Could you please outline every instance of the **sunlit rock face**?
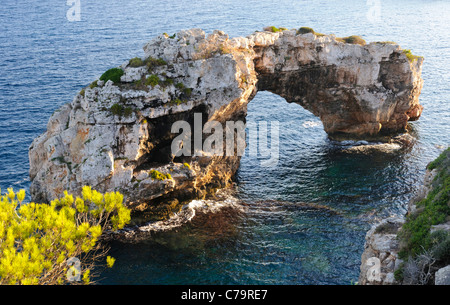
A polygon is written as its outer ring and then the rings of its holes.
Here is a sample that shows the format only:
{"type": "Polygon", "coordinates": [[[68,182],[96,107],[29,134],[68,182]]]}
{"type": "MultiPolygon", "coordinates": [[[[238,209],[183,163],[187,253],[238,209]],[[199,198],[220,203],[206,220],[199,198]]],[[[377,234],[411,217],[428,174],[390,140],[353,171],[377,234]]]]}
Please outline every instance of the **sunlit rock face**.
{"type": "Polygon", "coordinates": [[[258,90],[268,90],[283,97],[289,102],[298,103],[321,119],[325,130],[330,135],[343,135],[360,138],[386,133],[404,131],[408,121],[417,119],[423,110],[418,100],[423,83],[421,76],[422,58],[418,58],[410,62],[398,45],[387,43],[373,43],[365,45],[352,44],[340,42],[333,35],[318,37],[312,33],[298,35],[293,31],[285,31],[281,33],[256,33],[249,37],[255,44],[255,68],[258,73],[258,90]],[[275,37],[270,39],[263,36],[275,37]]]}
{"type": "MultiPolygon", "coordinates": [[[[185,120],[194,131],[197,117],[201,119],[200,127],[213,120],[222,124],[224,136],[226,121],[245,121],[247,105],[259,90],[268,90],[303,106],[321,119],[328,134],[363,138],[380,134],[404,131],[408,120],[418,119],[422,110],[418,100],[422,84],[421,73],[422,59],[418,58],[410,62],[398,45],[373,43],[364,46],[340,42],[333,36],[317,36],[313,34],[297,34],[295,30],[275,33],[264,31],[246,37],[230,38],[220,30],[207,35],[200,28],[178,32],[176,36],[160,35],[145,45],[141,64],[127,62],[119,67],[124,71],[119,81],[98,81],[82,90],[71,103],[64,105],[51,116],[45,133],[34,140],[29,151],[32,200],[45,201],[61,196],[65,189],[79,195],[82,186],[89,185],[102,192],[119,191],[124,194],[127,202],[145,220],[147,211],[164,204],[174,207],[173,200],[180,202],[205,196],[213,189],[225,187],[230,183],[239,166],[240,156],[236,154],[224,154],[202,155],[191,138],[192,153],[197,152],[197,156],[175,156],[171,146],[179,131],[172,132],[174,122],[185,120]],[[166,175],[164,179],[155,178],[155,170],[166,175]]],[[[200,143],[210,135],[204,132],[200,143]]],[[[237,140],[233,148],[237,150],[237,140]]]]}

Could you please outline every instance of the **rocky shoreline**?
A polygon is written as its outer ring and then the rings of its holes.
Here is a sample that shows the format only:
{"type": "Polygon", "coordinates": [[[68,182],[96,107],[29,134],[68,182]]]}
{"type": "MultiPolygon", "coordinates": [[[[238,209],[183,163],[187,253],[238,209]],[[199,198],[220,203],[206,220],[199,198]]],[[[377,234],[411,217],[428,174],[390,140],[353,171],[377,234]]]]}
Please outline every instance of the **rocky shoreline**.
{"type": "Polygon", "coordinates": [[[425,284],[450,285],[450,266],[446,260],[436,258],[433,249],[444,248],[444,256],[450,255],[450,248],[445,248],[450,234],[450,217],[448,213],[444,215],[445,222],[430,226],[429,233],[439,232],[447,236],[429,251],[424,250],[418,257],[422,256],[424,261],[421,265],[408,248],[401,259],[400,252],[406,248],[404,238],[401,233],[409,219],[416,218],[425,211],[421,204],[433,192],[439,191],[441,196],[449,196],[445,189],[441,191],[442,185],[446,183],[442,177],[437,177],[438,175],[448,177],[449,173],[450,151],[449,148],[440,155],[440,165],[435,168],[427,170],[422,187],[418,190],[418,195],[409,202],[407,214],[402,218],[394,217],[385,219],[375,225],[367,232],[364,250],[361,259],[360,275],[358,283],[362,285],[396,285],[425,284]],[[405,276],[409,265],[410,275],[405,276]]]}

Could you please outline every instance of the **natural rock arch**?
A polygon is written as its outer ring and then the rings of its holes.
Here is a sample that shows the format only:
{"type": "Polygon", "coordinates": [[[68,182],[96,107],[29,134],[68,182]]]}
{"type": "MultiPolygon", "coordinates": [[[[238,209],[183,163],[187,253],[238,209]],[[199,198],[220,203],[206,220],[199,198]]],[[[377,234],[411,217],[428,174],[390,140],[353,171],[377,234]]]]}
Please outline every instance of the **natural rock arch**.
{"type": "Polygon", "coordinates": [[[205,196],[210,190],[228,185],[239,166],[240,156],[212,156],[174,158],[170,146],[177,134],[170,132],[173,123],[182,119],[194,127],[195,113],[201,113],[202,123],[217,121],[223,124],[227,121],[245,120],[247,103],[253,98],[258,90],[268,90],[304,107],[322,120],[325,131],[330,135],[363,138],[404,131],[408,120],[417,119],[423,110],[418,101],[423,82],[421,76],[422,58],[409,56],[397,45],[390,43],[373,43],[362,45],[346,43],[332,35],[299,34],[294,30],[276,32],[257,32],[247,37],[230,38],[220,30],[207,35],[199,29],[178,32],[176,36],[161,35],[144,46],[145,56],[125,63],[119,67],[122,72],[119,82],[97,80],[78,94],[71,103],[64,105],[51,116],[45,133],[35,139],[30,147],[30,161],[31,195],[35,201],[47,201],[60,196],[66,189],[78,195],[83,185],[89,185],[101,191],[119,191],[125,194],[126,201],[146,220],[165,203],[168,210],[179,208],[182,201],[205,196]],[[170,174],[161,177],[154,173],[170,174]]]}

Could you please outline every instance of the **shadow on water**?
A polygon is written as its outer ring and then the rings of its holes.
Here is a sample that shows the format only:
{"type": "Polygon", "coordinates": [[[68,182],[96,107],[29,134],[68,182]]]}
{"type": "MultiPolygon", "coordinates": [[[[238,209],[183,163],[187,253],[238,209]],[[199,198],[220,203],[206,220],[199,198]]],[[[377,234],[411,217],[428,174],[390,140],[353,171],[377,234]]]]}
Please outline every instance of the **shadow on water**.
{"type": "Polygon", "coordinates": [[[118,242],[112,242],[110,255],[118,258],[114,270],[102,273],[102,284],[114,283],[128,284],[127,279],[134,278],[133,282],[152,284],[192,283],[201,284],[244,284],[311,283],[316,281],[318,275],[332,273],[333,249],[327,250],[315,243],[330,240],[319,224],[329,223],[330,217],[339,222],[339,215],[334,211],[326,207],[301,203],[293,203],[268,200],[255,202],[251,204],[244,204],[245,209],[224,208],[214,213],[199,214],[189,223],[171,231],[155,233],[145,241],[129,244],[118,242]],[[137,270],[142,278],[135,280],[137,270]],[[196,282],[190,282],[194,277],[196,282]],[[171,280],[166,283],[166,278],[171,280]]]}

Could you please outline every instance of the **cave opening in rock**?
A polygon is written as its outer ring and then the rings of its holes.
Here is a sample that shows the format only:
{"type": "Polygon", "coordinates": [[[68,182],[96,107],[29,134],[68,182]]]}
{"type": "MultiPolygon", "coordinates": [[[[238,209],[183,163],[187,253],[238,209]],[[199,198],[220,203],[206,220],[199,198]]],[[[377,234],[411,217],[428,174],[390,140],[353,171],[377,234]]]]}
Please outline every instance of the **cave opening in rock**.
{"type": "Polygon", "coordinates": [[[145,151],[137,161],[135,172],[137,172],[159,166],[171,162],[185,163],[190,157],[181,156],[174,158],[171,149],[172,142],[177,135],[177,134],[171,132],[171,128],[176,121],[186,121],[193,130],[194,122],[194,113],[200,113],[204,122],[207,118],[207,111],[205,105],[200,105],[191,112],[184,112],[169,114],[169,115],[150,120],[147,125],[148,139],[141,145],[143,150],[145,151]]]}

